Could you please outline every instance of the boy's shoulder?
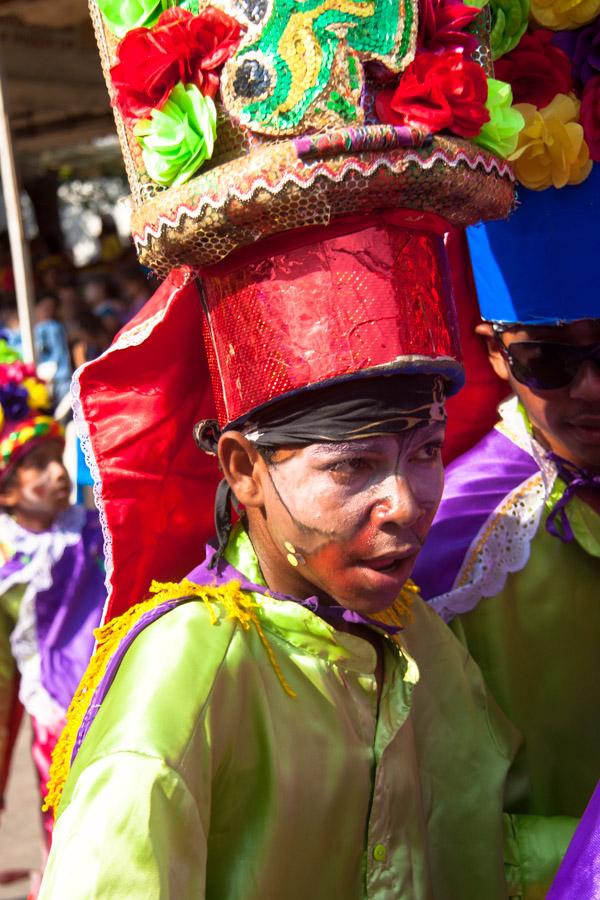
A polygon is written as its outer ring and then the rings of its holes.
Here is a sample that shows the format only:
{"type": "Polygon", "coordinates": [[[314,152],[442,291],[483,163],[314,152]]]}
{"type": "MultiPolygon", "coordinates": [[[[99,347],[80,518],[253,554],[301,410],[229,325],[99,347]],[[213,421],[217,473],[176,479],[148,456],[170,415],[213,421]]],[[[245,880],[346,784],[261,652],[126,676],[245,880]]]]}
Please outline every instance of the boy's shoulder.
{"type": "MultiPolygon", "coordinates": [[[[463,758],[466,763],[476,755],[480,766],[485,757],[490,761],[511,760],[520,741],[519,735],[499,709],[487,690],[479,667],[467,650],[439,615],[420,597],[416,597],[412,608],[413,620],[402,633],[402,642],[418,666],[420,677],[414,693],[412,714],[417,723],[436,715],[436,730],[435,743],[447,746],[456,759],[463,758]]],[[[428,729],[416,726],[421,737],[428,734],[428,729]]]]}
{"type": "MultiPolygon", "coordinates": [[[[174,761],[181,753],[209,701],[218,677],[227,677],[225,661],[238,626],[248,630],[254,623],[256,601],[235,582],[216,587],[198,585],[185,579],[178,584],[152,585],[153,596],[96,630],[97,647],[68,711],[67,724],[55,756],[49,793],[49,805],[57,807],[69,769],[81,770],[102,756],[122,752],[140,752],[174,761]]],[[[250,653],[249,642],[239,642],[238,654],[250,653]]]]}

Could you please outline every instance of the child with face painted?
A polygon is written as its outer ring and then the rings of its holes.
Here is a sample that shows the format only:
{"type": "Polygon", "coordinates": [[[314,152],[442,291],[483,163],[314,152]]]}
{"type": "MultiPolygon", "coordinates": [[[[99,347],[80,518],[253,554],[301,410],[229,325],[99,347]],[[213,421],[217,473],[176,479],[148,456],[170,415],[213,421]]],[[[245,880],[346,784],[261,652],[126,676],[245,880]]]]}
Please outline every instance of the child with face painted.
{"type": "Polygon", "coordinates": [[[73,389],[107,530],[109,603],[97,650],[73,702],[57,752],[48,799],[57,814],[56,837],[41,893],[47,898],[130,897],[302,900],[493,900],[526,895],[558,862],[560,846],[504,846],[503,796],[517,738],[487,695],[477,667],[437,616],[423,604],[409,578],[441,493],[445,397],[463,383],[444,237],[451,228],[507,215],[514,201],[512,172],[500,157],[523,123],[503,85],[501,111],[486,104],[491,68],[485,18],[473,7],[451,9],[448,33],[460,51],[439,58],[439,22],[415,2],[362,4],[335,0],[310,5],[232,3],[166,10],[92,0],[91,8],[132,190],[132,228],[141,263],[167,279],[101,358],[82,367],[73,389]],[[223,478],[215,502],[216,541],[201,559],[200,524],[212,504],[206,461],[217,456],[223,478]],[[205,393],[209,369],[216,415],[205,393]]]}
{"type": "MultiPolygon", "coordinates": [[[[419,229],[390,211],[316,232],[309,247],[286,237],[271,243],[268,267],[257,249],[202,282],[202,300],[219,362],[211,370],[219,420],[202,420],[194,428],[197,445],[218,457],[223,477],[216,499],[216,543],[180,583],[153,584],[151,598],[127,610],[126,585],[113,568],[110,612],[126,611],[99,631],[98,649],[76,696],[57,753],[49,799],[58,811],[55,839],[42,889],[43,897],[307,898],[499,898],[528,895],[558,865],[561,847],[530,845],[524,857],[515,841],[505,851],[503,808],[507,774],[519,740],[486,694],[478,669],[438,616],[421,601],[409,577],[441,496],[445,397],[462,383],[452,308],[443,277],[444,246],[437,217],[421,217],[419,229]],[[288,332],[301,299],[314,327],[288,332]],[[422,327],[404,325],[404,309],[423,309],[422,327]],[[233,308],[241,326],[232,337],[220,316],[233,308]],[[366,323],[340,335],[340,320],[366,323]],[[252,325],[269,322],[268,340],[252,325]],[[371,347],[368,362],[357,361],[363,346],[371,347]],[[232,528],[231,499],[241,515],[232,528]],[[339,277],[349,286],[340,296],[339,277]]],[[[187,372],[194,371],[199,306],[190,270],[173,271],[142,318],[131,326],[147,336],[136,343],[125,330],[107,354],[81,371],[79,390],[102,482],[107,522],[118,522],[116,458],[132,472],[151,465],[146,501],[166,495],[192,466],[150,453],[151,446],[168,446],[167,428],[181,427],[181,392],[155,352],[169,332],[187,372]],[[103,412],[118,399],[121,425],[118,436],[103,412]]],[[[191,383],[184,415],[194,415],[199,390],[191,383]]],[[[159,532],[150,514],[143,523],[151,536],[159,532]]],[[[176,553],[181,549],[164,530],[161,539],[176,553]]],[[[129,558],[136,535],[120,551],[129,558]]]]}
{"type": "MultiPolygon", "coordinates": [[[[62,460],[64,445],[63,428],[48,414],[49,398],[45,385],[35,376],[34,367],[23,364],[16,353],[0,340],[0,714],[0,754],[3,788],[8,776],[10,754],[20,710],[19,699],[31,718],[34,733],[32,753],[44,798],[51,754],[65,721],[65,712],[93,650],[93,628],[99,623],[104,596],[101,535],[97,515],[70,505],[70,481],[62,460]]],[[[51,841],[52,818],[47,812],[43,818],[47,848],[51,841]]]]}
{"type": "Polygon", "coordinates": [[[442,504],[417,566],[417,577],[425,597],[446,620],[475,658],[495,699],[525,738],[515,771],[519,790],[512,796],[510,808],[568,826],[582,814],[600,776],[600,687],[597,676],[600,615],[597,584],[600,577],[600,322],[597,297],[591,288],[600,222],[600,167],[597,163],[585,183],[539,193],[523,190],[519,210],[509,221],[470,229],[469,240],[483,323],[477,329],[487,342],[490,361],[496,373],[510,385],[514,396],[499,407],[501,420],[486,437],[449,467],[442,504]]]}

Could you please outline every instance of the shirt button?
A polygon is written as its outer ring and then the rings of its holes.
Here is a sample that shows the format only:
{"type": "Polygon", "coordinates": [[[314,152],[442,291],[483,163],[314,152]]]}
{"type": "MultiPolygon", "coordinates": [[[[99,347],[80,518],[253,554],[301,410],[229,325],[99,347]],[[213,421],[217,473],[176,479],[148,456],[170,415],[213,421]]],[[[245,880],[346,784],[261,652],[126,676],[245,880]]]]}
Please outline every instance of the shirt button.
{"type": "Polygon", "coordinates": [[[387,851],[385,846],[381,844],[376,844],[373,849],[373,857],[377,862],[382,862],[386,859],[386,855],[387,851]]]}

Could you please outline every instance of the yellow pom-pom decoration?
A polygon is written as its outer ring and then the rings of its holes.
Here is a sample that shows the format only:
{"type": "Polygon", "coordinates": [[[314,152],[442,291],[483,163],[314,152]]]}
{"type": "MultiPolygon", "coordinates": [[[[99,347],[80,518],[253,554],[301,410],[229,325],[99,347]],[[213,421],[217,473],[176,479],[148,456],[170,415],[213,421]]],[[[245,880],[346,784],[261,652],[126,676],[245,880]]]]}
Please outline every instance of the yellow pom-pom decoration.
{"type": "Polygon", "coordinates": [[[35,436],[35,432],[33,426],[27,426],[24,428],[19,430],[20,442],[21,444],[25,443],[30,440],[35,436]]]}
{"type": "Polygon", "coordinates": [[[23,380],[23,387],[27,390],[29,399],[29,405],[32,410],[44,410],[50,408],[50,399],[48,389],[46,385],[35,377],[30,377],[23,380]]]}
{"type": "Polygon", "coordinates": [[[541,25],[552,30],[575,29],[595,19],[600,13],[600,0],[531,0],[531,12],[534,19],[541,25]]]}
{"type": "Polygon", "coordinates": [[[5,418],[2,406],[0,404],[0,432],[4,426],[5,418]]]}
{"type": "Polygon", "coordinates": [[[540,110],[530,104],[518,104],[514,107],[522,114],[525,124],[518,137],[517,149],[507,158],[512,162],[517,178],[524,186],[533,190],[543,190],[551,186],[557,188],[578,184],[585,180],[591,172],[592,166],[582,127],[578,120],[580,103],[573,95],[557,94],[549,105],[540,110]]]}

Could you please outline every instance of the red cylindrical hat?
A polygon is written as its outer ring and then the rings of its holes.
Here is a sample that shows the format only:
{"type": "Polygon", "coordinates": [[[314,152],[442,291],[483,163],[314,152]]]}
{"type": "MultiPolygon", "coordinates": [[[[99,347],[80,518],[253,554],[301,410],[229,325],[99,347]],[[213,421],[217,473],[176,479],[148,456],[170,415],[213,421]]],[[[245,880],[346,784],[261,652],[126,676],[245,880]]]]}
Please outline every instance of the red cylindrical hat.
{"type": "Polygon", "coordinates": [[[398,373],[433,373],[445,375],[450,393],[459,388],[463,380],[456,322],[443,235],[448,225],[436,215],[389,210],[380,214],[342,220],[327,229],[306,229],[288,234],[269,244],[269,257],[263,257],[260,246],[203,275],[204,332],[219,423],[241,423],[247,416],[283,396],[324,385],[334,380],[398,373]]]}

